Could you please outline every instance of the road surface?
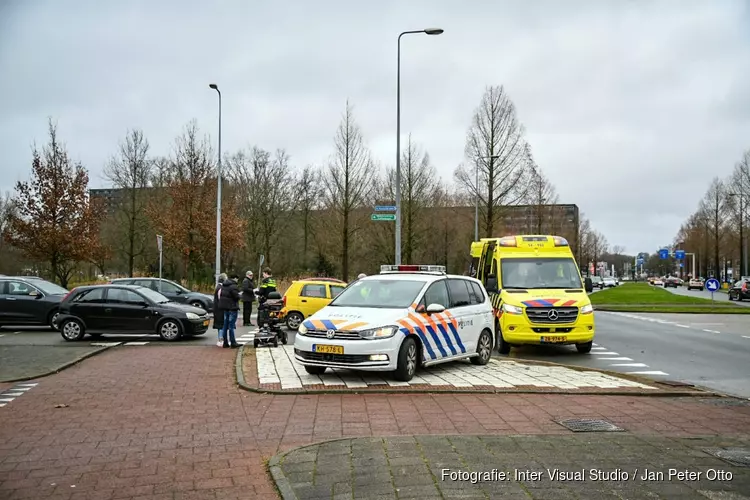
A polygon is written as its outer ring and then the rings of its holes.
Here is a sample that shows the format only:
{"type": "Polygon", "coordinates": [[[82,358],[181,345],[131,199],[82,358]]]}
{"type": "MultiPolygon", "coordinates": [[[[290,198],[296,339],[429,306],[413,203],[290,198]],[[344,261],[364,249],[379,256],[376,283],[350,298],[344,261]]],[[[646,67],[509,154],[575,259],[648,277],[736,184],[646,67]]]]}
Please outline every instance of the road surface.
{"type": "Polygon", "coordinates": [[[662,314],[596,312],[596,345],[590,354],[578,354],[574,347],[562,346],[539,347],[529,346],[511,350],[511,358],[543,360],[648,376],[658,380],[676,380],[704,387],[724,393],[750,398],[750,317],[742,315],[662,314]]]}
{"type": "MultiPolygon", "coordinates": [[[[712,298],[710,293],[704,289],[699,291],[694,289],[689,291],[684,285],[683,287],[671,288],[664,288],[668,291],[678,295],[690,296],[704,298],[709,300],[712,298]]],[[[716,302],[724,304],[729,302],[727,293],[721,292],[715,292],[713,297],[716,302]]],[[[750,301],[734,301],[731,303],[745,306],[750,306],[750,301]]]]}

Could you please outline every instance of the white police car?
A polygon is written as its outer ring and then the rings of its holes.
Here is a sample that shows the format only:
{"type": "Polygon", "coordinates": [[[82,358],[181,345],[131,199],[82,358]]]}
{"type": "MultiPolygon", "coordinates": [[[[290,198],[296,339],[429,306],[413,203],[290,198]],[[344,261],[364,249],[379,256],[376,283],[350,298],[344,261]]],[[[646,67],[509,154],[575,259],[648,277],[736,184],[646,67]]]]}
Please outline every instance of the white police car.
{"type": "Polygon", "coordinates": [[[305,320],[299,327],[294,346],[295,357],[310,374],[321,374],[328,368],[345,368],[374,371],[393,371],[396,379],[403,381],[411,381],[418,367],[467,358],[474,364],[483,365],[489,361],[495,336],[493,309],[482,283],[474,278],[446,274],[443,266],[403,266],[381,266],[381,274],[362,278],[352,283],[328,305],[305,320]]]}

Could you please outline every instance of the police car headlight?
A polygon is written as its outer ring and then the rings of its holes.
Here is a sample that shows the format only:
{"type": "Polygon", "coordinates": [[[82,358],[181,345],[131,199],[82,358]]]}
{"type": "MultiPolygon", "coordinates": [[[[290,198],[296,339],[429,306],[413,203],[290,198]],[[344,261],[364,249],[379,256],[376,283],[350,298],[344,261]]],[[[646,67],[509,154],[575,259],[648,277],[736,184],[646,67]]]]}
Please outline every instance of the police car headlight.
{"type": "Polygon", "coordinates": [[[200,319],[200,316],[197,314],[189,312],[186,313],[187,319],[194,320],[200,319]]]}
{"type": "Polygon", "coordinates": [[[590,304],[589,304],[581,307],[580,312],[582,314],[589,314],[593,312],[593,306],[590,304]]]}
{"type": "Polygon", "coordinates": [[[523,313],[523,311],[521,307],[512,305],[505,303],[502,306],[502,310],[506,313],[510,314],[519,315],[523,313]]]}
{"type": "Polygon", "coordinates": [[[365,330],[359,332],[359,335],[364,338],[369,339],[388,338],[394,336],[397,331],[398,331],[398,327],[394,326],[385,327],[365,330]]]}
{"type": "Polygon", "coordinates": [[[298,328],[297,332],[300,334],[304,335],[308,332],[308,328],[303,324],[305,323],[301,323],[298,328]]]}

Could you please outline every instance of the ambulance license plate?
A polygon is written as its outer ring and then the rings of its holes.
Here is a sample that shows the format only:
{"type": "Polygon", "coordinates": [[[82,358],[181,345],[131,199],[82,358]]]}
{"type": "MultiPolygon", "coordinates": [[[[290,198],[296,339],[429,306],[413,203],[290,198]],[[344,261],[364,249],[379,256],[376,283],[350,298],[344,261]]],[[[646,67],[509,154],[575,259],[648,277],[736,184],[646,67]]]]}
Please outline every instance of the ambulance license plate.
{"type": "Polygon", "coordinates": [[[314,344],[312,347],[312,351],[317,353],[334,354],[344,354],[344,347],[337,345],[322,345],[314,344]]]}
{"type": "Polygon", "coordinates": [[[542,336],[540,340],[544,343],[559,343],[568,341],[566,336],[542,336]]]}

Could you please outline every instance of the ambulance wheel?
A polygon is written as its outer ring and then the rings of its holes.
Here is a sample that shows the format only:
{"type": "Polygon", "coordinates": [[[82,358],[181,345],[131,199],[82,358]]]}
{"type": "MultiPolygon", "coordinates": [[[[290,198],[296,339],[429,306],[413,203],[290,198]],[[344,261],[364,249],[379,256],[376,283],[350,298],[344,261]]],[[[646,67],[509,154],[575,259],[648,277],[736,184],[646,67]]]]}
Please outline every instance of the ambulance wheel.
{"type": "Polygon", "coordinates": [[[500,354],[507,355],[510,353],[511,346],[504,340],[502,333],[498,325],[497,334],[497,349],[500,354]]]}
{"type": "Polygon", "coordinates": [[[592,341],[586,343],[576,344],[577,351],[582,354],[590,353],[593,343],[592,341]]]}
{"type": "Polygon", "coordinates": [[[407,337],[402,343],[397,360],[397,367],[394,373],[394,377],[399,381],[407,382],[412,379],[416,371],[418,361],[417,346],[414,339],[407,337]]]}
{"type": "Polygon", "coordinates": [[[322,366],[313,366],[305,365],[304,367],[307,373],[314,375],[321,375],[326,371],[326,367],[322,366]]]}

